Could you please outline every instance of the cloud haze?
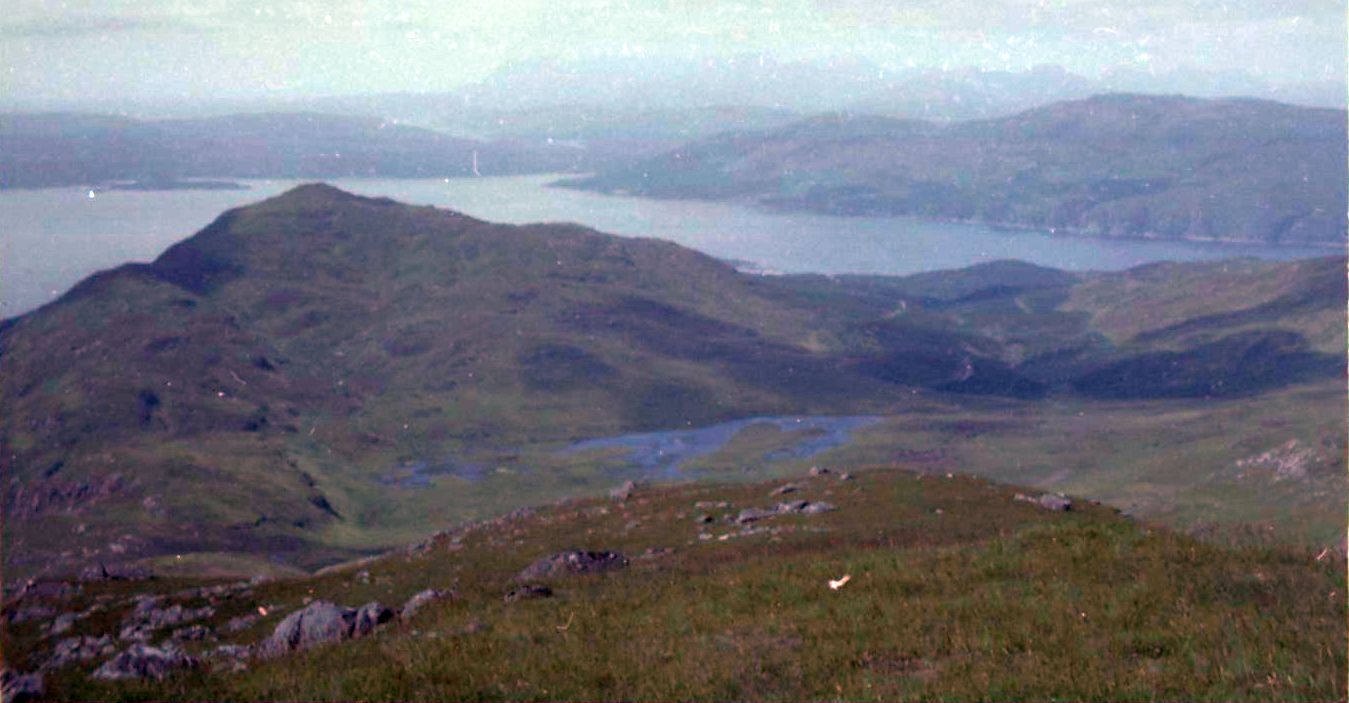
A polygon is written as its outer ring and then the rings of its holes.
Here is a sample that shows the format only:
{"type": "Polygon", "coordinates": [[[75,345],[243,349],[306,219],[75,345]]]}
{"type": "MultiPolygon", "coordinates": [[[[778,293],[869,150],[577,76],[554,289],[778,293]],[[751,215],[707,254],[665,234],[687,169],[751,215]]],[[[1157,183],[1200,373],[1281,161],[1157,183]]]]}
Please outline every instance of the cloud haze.
{"type": "Polygon", "coordinates": [[[1110,72],[1242,74],[1274,84],[1345,81],[1345,5],[1325,0],[1230,0],[1226,2],[1039,0],[821,0],[716,2],[707,0],[453,0],[446,2],[339,2],[215,0],[72,1],[10,0],[0,31],[0,90],[13,104],[87,100],[197,100],[226,97],[303,96],[405,91],[442,91],[482,79],[508,64],[550,58],[573,60],[620,56],[717,59],[759,52],[781,61],[853,58],[890,68],[971,66],[1001,70],[1023,70],[1039,64],[1056,64],[1091,78],[1110,72]]]}

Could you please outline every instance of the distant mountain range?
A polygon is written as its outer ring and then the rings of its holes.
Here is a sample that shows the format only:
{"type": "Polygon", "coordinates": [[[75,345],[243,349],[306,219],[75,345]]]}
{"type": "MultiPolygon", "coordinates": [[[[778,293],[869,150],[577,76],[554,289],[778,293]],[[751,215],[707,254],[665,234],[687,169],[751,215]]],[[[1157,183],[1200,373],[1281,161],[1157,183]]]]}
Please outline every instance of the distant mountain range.
{"type": "Polygon", "coordinates": [[[568,171],[576,165],[577,149],[560,146],[462,139],[425,129],[400,125],[383,119],[304,113],[265,113],[189,119],[149,120],[86,114],[0,114],[0,188],[92,185],[112,181],[171,182],[187,178],[293,178],[371,176],[398,177],[446,177],[568,171]]]}
{"type": "Polygon", "coordinates": [[[479,150],[482,174],[605,170],[728,131],[769,130],[825,112],[945,122],[1004,117],[1045,105],[1112,92],[1179,93],[1202,97],[1249,96],[1305,105],[1343,108],[1346,88],[1337,82],[1274,86],[1241,74],[1183,72],[1162,74],[1116,70],[1091,79],[1049,64],[1020,71],[888,67],[854,58],[783,62],[758,54],[698,60],[633,56],[579,60],[550,59],[508,64],[486,79],[452,91],[165,104],[149,103],[14,105],[0,119],[0,187],[36,187],[126,178],[161,183],[184,177],[270,176],[303,177],[449,175],[470,173],[466,150],[479,150]],[[114,113],[133,117],[93,117],[87,113],[114,113]]]}
{"type": "Polygon", "coordinates": [[[656,197],[748,200],[772,207],[847,215],[903,215],[1062,230],[1099,235],[1252,242],[1342,245],[1346,237],[1346,112],[1246,99],[1208,100],[1184,97],[1113,94],[1049,105],[1002,118],[945,124],[847,114],[819,117],[777,128],[720,135],[590,177],[564,182],[573,187],[656,197]]]}
{"type": "MultiPolygon", "coordinates": [[[[604,486],[611,480],[592,463],[548,458],[560,442],[640,430],[695,427],[733,418],[793,414],[904,414],[931,423],[937,436],[970,431],[949,418],[972,412],[1014,417],[1053,410],[1066,401],[1085,411],[1152,417],[1171,405],[1235,398],[1230,408],[1279,408],[1287,389],[1342,387],[1345,293],[1344,260],[1157,266],[1121,274],[1081,276],[1012,262],[907,278],[747,275],[699,253],[657,240],[618,238],[571,225],[502,226],[446,211],[357,196],[312,184],[224,215],[150,264],[131,264],[92,276],[46,307],[0,324],[5,575],[182,553],[254,554],[310,568],[400,541],[443,523],[604,486]],[[381,482],[386,472],[419,461],[477,466],[466,478],[444,476],[419,493],[381,482]]],[[[1292,429],[1314,443],[1337,413],[1317,399],[1268,430],[1281,442],[1292,429]]],[[[1334,512],[1334,500],[1297,488],[1302,521],[1334,512]]],[[[1214,466],[1224,467],[1267,441],[1211,450],[1214,466]]],[[[1223,486],[1259,502],[1259,485],[1223,486]]],[[[1035,447],[1048,440],[1038,430],[1019,439],[1035,447]]]]}

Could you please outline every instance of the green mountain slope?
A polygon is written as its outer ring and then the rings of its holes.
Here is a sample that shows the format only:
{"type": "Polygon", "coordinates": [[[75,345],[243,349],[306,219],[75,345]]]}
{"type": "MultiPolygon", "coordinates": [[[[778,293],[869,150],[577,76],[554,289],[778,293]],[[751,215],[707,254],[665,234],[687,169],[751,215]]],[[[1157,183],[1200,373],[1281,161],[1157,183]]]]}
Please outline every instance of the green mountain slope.
{"type": "Polygon", "coordinates": [[[909,215],[1064,230],[1104,236],[1130,236],[1280,243],[1342,244],[1346,239],[1344,166],[1348,153],[1344,111],[1305,108],[1247,99],[1207,100],[1180,97],[1115,94],[1050,105],[1005,118],[945,125],[849,115],[818,118],[771,130],[727,134],[692,143],[663,155],[564,183],[573,187],[675,198],[747,199],[774,207],[851,215],[909,215]]]}
{"type": "Polygon", "coordinates": [[[772,496],[783,482],[641,488],[624,500],[571,501],[445,532],[415,547],[308,578],[234,584],[170,579],[91,583],[64,598],[50,582],[5,605],[7,616],[49,606],[53,614],[12,624],[3,630],[6,665],[31,672],[51,662],[54,641],[40,634],[57,612],[84,613],[65,636],[112,637],[147,613],[209,608],[188,623],[150,629],[149,643],[171,642],[204,660],[197,670],[170,670],[165,680],[102,681],[90,676],[110,655],[45,668],[46,700],[758,700],[1059,699],[1082,700],[1331,700],[1345,696],[1344,562],[1341,556],[1286,550],[1220,548],[1124,519],[1106,508],[1075,500],[1069,512],[1053,512],[1015,498],[1015,489],[976,480],[876,469],[842,481],[837,474],[794,478],[792,495],[772,496]],[[245,671],[235,672],[234,656],[211,655],[221,644],[254,648],[288,617],[316,600],[354,607],[374,600],[395,607],[429,587],[453,592],[362,637],[270,659],[244,659],[245,671]],[[520,598],[521,572],[538,559],[575,549],[619,551],[627,565],[600,573],[535,576],[533,598],[520,598]],[[798,498],[836,508],[820,514],[789,513],[736,525],[741,510],[798,498]]]}
{"type": "MultiPolygon", "coordinates": [[[[619,456],[565,453],[569,441],[647,430],[687,429],[763,415],[869,415],[928,422],[958,414],[1053,417],[1068,403],[1078,415],[1148,417],[1167,402],[1188,403],[1203,415],[1220,399],[1265,408],[1282,426],[1269,439],[1311,443],[1314,467],[1343,465],[1323,420],[1340,412],[1333,394],[1288,414],[1279,397],[1343,383],[1344,260],[1146,270],[1082,277],[1011,262],[908,278],[756,277],[667,242],[608,236],[571,225],[500,226],[437,209],[411,207],[313,185],[231,212],[153,261],[97,274],[41,310],[0,323],[0,387],[7,411],[0,416],[6,576],[72,569],[85,564],[211,553],[312,568],[405,541],[435,526],[607,488],[629,476],[619,456]],[[1162,299],[1245,284],[1251,291],[1163,306],[1143,330],[1123,327],[1117,309],[1124,288],[1162,299]]],[[[776,433],[753,426],[706,459],[709,477],[769,475],[813,460],[790,449],[811,431],[776,433]]],[[[1309,500],[1310,531],[1290,533],[1292,541],[1325,541],[1324,518],[1337,510],[1333,474],[1317,469],[1283,488],[1309,500]]],[[[1258,482],[1232,486],[1195,476],[1199,499],[1221,507],[1228,491],[1250,501],[1282,500],[1258,482]]],[[[1028,427],[1003,439],[1029,456],[1051,436],[1028,427]]],[[[1213,461],[1232,462],[1255,453],[1244,445],[1209,448],[1213,461]]],[[[956,424],[923,441],[938,445],[965,433],[956,424]]],[[[861,446],[888,451],[872,429],[861,446]]],[[[1123,440],[1099,459],[1129,455],[1123,440]]],[[[998,466],[970,466],[1016,480],[998,466]]],[[[1175,517],[1163,500],[1154,515],[1175,517]]]]}

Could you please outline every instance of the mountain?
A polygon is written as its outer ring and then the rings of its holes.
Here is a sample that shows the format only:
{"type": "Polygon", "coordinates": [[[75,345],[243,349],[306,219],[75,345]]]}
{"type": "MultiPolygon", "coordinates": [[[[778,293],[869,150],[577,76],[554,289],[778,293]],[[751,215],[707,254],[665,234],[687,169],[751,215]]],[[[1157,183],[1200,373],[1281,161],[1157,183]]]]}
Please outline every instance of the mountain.
{"type": "Polygon", "coordinates": [[[773,130],[728,134],[692,143],[666,154],[563,184],[575,187],[661,197],[751,200],[771,207],[848,215],[907,215],[1063,230],[1095,235],[1280,243],[1341,245],[1346,239],[1344,163],[1348,157],[1345,111],[1299,107],[1247,99],[1219,100],[1117,94],[1049,105],[1004,118],[947,125],[873,117],[844,115],[816,118],[773,130]]]}
{"type": "MultiPolygon", "coordinates": [[[[1081,448],[1081,438],[1101,431],[1081,418],[1102,419],[1119,443],[1094,457],[1105,466],[1150,441],[1149,467],[1194,449],[1189,437],[1234,412],[1262,414],[1243,441],[1189,459],[1218,473],[1182,476],[1169,501],[1143,509],[1175,520],[1208,519],[1219,495],[1239,495],[1254,508],[1220,524],[1275,520],[1296,543],[1334,540],[1343,491],[1335,491],[1345,324],[1344,259],[1166,267],[1084,277],[1013,262],[908,278],[747,275],[704,255],[658,240],[620,238],[565,224],[503,226],[436,209],[355,196],[323,185],[309,185],[229,213],[148,264],[130,264],[94,275],[51,304],[0,325],[1,443],[6,577],[106,561],[181,558],[314,568],[406,540],[434,526],[606,488],[632,472],[613,451],[579,455],[565,450],[575,440],[647,431],[684,430],[740,418],[806,415],[872,415],[877,429],[857,438],[856,451],[920,459],[925,449],[998,429],[1007,449],[960,467],[967,472],[1007,472],[1009,456],[1044,456],[1055,441],[1081,448]],[[1271,489],[1265,469],[1232,477],[1223,467],[1292,440],[1299,446],[1297,479],[1271,489]],[[1158,443],[1145,424],[1179,409],[1193,420],[1158,443]]],[[[745,427],[683,476],[767,475],[814,459],[794,447],[819,433],[759,426],[745,427]]],[[[1122,503],[1139,496],[1101,478],[1085,490],[1117,491],[1122,503]]]]}
{"type": "Polygon", "coordinates": [[[145,121],[114,116],[71,114],[0,114],[0,188],[96,185],[111,181],[140,181],[155,185],[190,178],[435,177],[504,174],[569,170],[575,163],[575,150],[545,145],[460,139],[426,129],[404,126],[378,118],[301,113],[262,113],[200,118],[145,121]]]}

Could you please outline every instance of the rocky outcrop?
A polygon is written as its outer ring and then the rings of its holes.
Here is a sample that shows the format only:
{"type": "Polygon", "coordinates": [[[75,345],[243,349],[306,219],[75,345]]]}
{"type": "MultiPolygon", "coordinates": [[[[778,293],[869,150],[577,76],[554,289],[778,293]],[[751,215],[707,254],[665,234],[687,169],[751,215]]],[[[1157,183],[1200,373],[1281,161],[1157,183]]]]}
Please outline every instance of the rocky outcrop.
{"type": "Polygon", "coordinates": [[[610,551],[593,551],[571,550],[558,553],[534,562],[517,575],[517,581],[530,581],[572,574],[598,573],[626,567],[630,561],[621,553],[610,551]]]}
{"type": "Polygon", "coordinates": [[[259,620],[259,615],[250,613],[230,619],[225,626],[225,630],[232,633],[242,631],[249,628],[259,620]]]}
{"type": "Polygon", "coordinates": [[[736,515],[734,522],[742,525],[782,515],[796,513],[812,515],[838,510],[835,506],[829,503],[821,501],[815,502],[804,500],[796,500],[780,503],[772,508],[746,508],[736,515]]]}
{"type": "Polygon", "coordinates": [[[809,515],[819,514],[823,513],[836,511],[838,508],[832,504],[822,501],[809,502],[804,506],[800,508],[799,512],[809,515]]]}
{"type": "Polygon", "coordinates": [[[57,643],[51,656],[42,668],[50,670],[60,669],[72,663],[86,661],[100,657],[111,656],[116,650],[116,645],[110,636],[105,635],[100,637],[83,636],[64,639],[57,643]]]}
{"type": "Polygon", "coordinates": [[[243,645],[221,645],[207,652],[204,656],[211,666],[213,670],[239,672],[247,670],[248,666],[247,661],[252,655],[253,651],[251,647],[243,645]]]}
{"type": "Polygon", "coordinates": [[[776,516],[778,514],[776,510],[772,510],[752,507],[741,510],[733,520],[738,524],[747,524],[776,516]]]}
{"type": "Polygon", "coordinates": [[[62,613],[49,623],[43,629],[45,635],[52,636],[62,634],[70,630],[73,626],[76,620],[76,613],[62,613]]]}
{"type": "Polygon", "coordinates": [[[503,598],[504,603],[508,604],[520,601],[547,598],[553,595],[552,589],[547,586],[538,584],[525,584],[509,590],[503,598]]]}
{"type": "Polygon", "coordinates": [[[56,612],[53,608],[42,605],[32,605],[19,608],[6,614],[5,620],[12,625],[16,625],[35,620],[44,620],[53,616],[56,612]]]}
{"type": "Polygon", "coordinates": [[[214,639],[214,633],[212,629],[204,625],[194,625],[183,628],[179,628],[171,633],[170,638],[176,641],[198,641],[214,639]]]}
{"type": "Polygon", "coordinates": [[[126,484],[121,474],[114,474],[88,481],[69,481],[54,479],[33,481],[16,489],[9,498],[6,513],[8,520],[24,519],[81,509],[108,499],[122,490],[126,484]]]}
{"type": "Polygon", "coordinates": [[[1039,507],[1047,510],[1060,512],[1064,511],[1068,511],[1072,509],[1072,502],[1062,494],[1045,493],[1038,496],[1030,496],[1025,494],[1017,493],[1015,496],[1015,500],[1031,503],[1039,507]]]}
{"type": "Polygon", "coordinates": [[[399,611],[399,617],[405,621],[411,619],[421,608],[430,603],[447,598],[453,597],[453,592],[437,589],[426,589],[415,594],[405,602],[399,611]]]}
{"type": "Polygon", "coordinates": [[[0,674],[0,703],[24,703],[28,701],[40,700],[45,694],[45,685],[43,676],[39,673],[19,674],[6,669],[0,674]]]}
{"type": "Polygon", "coordinates": [[[145,580],[153,577],[152,571],[143,567],[121,566],[116,565],[111,568],[101,563],[84,568],[79,575],[79,582],[94,582],[132,580],[145,580]]]}
{"type": "Polygon", "coordinates": [[[369,603],[359,608],[346,608],[327,601],[315,601],[303,609],[288,616],[279,623],[271,636],[260,645],[259,654],[265,657],[273,657],[323,644],[339,642],[369,634],[377,627],[393,618],[393,611],[376,602],[369,603]]]}
{"type": "Polygon", "coordinates": [[[212,616],[216,610],[210,606],[202,606],[198,608],[187,608],[177,604],[163,608],[157,608],[160,598],[147,598],[139,600],[136,607],[124,623],[119,634],[119,639],[126,640],[148,641],[154,632],[160,629],[190,622],[212,616]]]}
{"type": "Polygon", "coordinates": [[[139,643],[133,645],[99,667],[93,674],[94,678],[105,680],[146,679],[162,680],[175,670],[199,667],[199,660],[186,654],[173,645],[154,647],[139,643]]]}
{"type": "Polygon", "coordinates": [[[363,636],[372,632],[379,626],[393,619],[395,615],[393,610],[377,602],[370,602],[357,609],[355,619],[352,636],[363,636]]]}

